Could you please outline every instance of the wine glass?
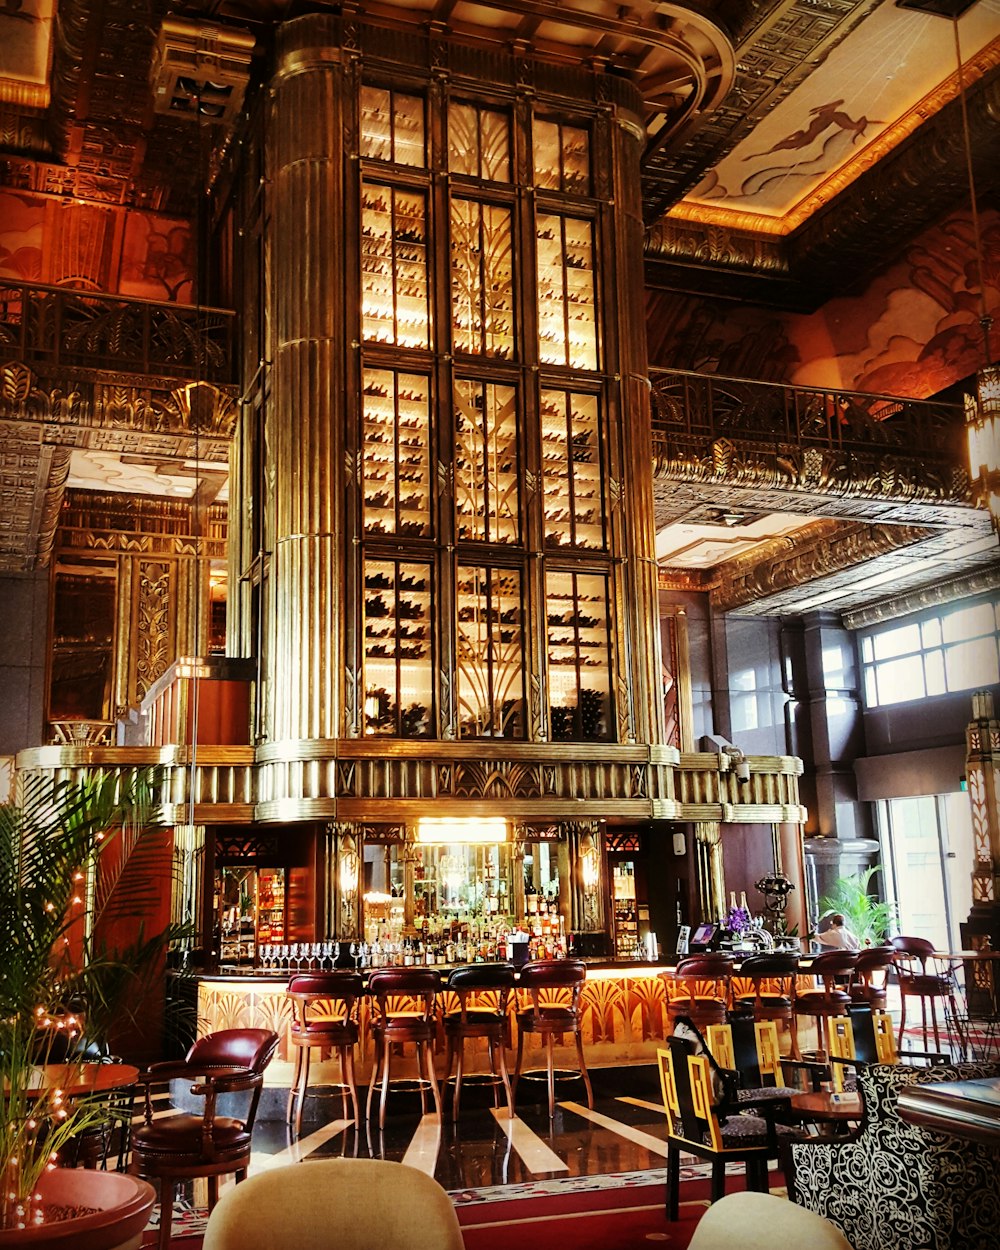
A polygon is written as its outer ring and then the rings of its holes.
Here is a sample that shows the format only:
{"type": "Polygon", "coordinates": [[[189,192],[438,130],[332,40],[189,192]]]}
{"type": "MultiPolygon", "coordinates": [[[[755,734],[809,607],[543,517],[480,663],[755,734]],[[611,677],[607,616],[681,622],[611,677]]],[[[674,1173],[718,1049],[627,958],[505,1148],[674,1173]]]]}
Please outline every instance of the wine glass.
{"type": "Polygon", "coordinates": [[[358,965],[359,948],[357,942],[351,942],[349,949],[349,954],[355,965],[355,970],[358,970],[359,964],[358,965]]]}
{"type": "Polygon", "coordinates": [[[265,971],[270,968],[273,949],[271,944],[264,943],[259,947],[261,966],[265,971]]]}
{"type": "Polygon", "coordinates": [[[288,963],[290,972],[299,970],[300,964],[300,944],[296,942],[291,944],[289,948],[289,956],[288,963]]]}

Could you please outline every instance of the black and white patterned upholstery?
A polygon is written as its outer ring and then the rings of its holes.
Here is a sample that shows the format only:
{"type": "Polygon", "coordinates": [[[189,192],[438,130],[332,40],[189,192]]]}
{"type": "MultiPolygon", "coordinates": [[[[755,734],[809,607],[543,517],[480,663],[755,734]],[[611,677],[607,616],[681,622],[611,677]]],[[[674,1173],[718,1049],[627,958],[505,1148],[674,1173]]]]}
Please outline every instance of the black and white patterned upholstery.
{"type": "Polygon", "coordinates": [[[897,1097],[902,1085],[1000,1077],[999,1064],[969,1063],[925,1068],[871,1064],[858,1072],[858,1086],[864,1102],[864,1120],[859,1136],[849,1141],[812,1141],[791,1146],[796,1202],[835,1223],[856,1250],[992,1250],[1000,1246],[1000,1148],[993,1149],[905,1123],[898,1116],[897,1097]]]}

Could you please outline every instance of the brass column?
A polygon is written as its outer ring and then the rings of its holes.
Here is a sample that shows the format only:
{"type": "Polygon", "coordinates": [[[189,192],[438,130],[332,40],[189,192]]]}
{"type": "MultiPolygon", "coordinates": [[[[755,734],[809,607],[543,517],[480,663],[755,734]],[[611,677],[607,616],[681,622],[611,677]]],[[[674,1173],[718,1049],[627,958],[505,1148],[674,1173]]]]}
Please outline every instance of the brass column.
{"type": "Polygon", "coordinates": [[[343,696],[340,632],[342,606],[345,377],[345,227],[343,209],[343,75],[332,20],[314,14],[286,23],[279,29],[275,72],[271,82],[265,161],[271,185],[272,217],[268,233],[270,354],[273,361],[273,400],[267,416],[266,438],[273,475],[274,544],[271,612],[274,626],[267,683],[268,723],[275,741],[339,737],[343,696]]]}

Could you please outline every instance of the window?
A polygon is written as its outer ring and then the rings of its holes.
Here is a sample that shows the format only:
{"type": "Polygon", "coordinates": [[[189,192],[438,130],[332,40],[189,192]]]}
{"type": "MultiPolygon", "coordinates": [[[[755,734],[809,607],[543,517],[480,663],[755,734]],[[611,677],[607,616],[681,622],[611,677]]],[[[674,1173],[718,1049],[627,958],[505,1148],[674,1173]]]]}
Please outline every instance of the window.
{"type": "Polygon", "coordinates": [[[495,737],[520,738],[524,736],[524,672],[523,613],[520,571],[496,568],[460,566],[458,570],[457,599],[457,666],[460,731],[462,737],[495,737]]]}
{"type": "Polygon", "coordinates": [[[361,92],[361,124],[360,153],[363,158],[420,167],[425,165],[425,133],[423,100],[419,97],[366,85],[361,92]]]}
{"type": "Polygon", "coordinates": [[[455,411],[455,495],[458,538],[465,540],[515,543],[519,540],[517,429],[516,393],[512,387],[467,380],[456,380],[453,392],[455,411]]]}
{"type": "Polygon", "coordinates": [[[920,621],[889,626],[863,634],[860,642],[865,704],[869,707],[883,706],[997,683],[1000,679],[1000,604],[983,601],[936,611],[920,621]]]}
{"type": "Polygon", "coordinates": [[[430,735],[432,723],[431,566],[392,560],[366,560],[364,570],[364,725],[366,734],[417,737],[430,735]]]}
{"type": "Polygon", "coordinates": [[[607,578],[600,574],[567,573],[547,573],[546,592],[551,736],[554,741],[602,740],[610,737],[610,681],[607,578]]]}
{"type": "Polygon", "coordinates": [[[595,267],[592,222],[583,219],[540,212],[536,218],[539,357],[542,362],[591,371],[597,369],[597,337],[595,291],[595,267]]]}
{"type": "Polygon", "coordinates": [[[510,182],[510,145],[508,116],[502,112],[472,104],[453,102],[448,110],[449,140],[449,169],[451,173],[500,182],[510,182]]]}

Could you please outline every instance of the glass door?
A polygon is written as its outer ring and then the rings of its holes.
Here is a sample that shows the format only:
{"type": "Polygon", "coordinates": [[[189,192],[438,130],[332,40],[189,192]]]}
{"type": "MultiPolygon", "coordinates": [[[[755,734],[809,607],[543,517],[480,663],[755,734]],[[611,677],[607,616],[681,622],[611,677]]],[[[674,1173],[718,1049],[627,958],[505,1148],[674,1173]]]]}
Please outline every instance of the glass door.
{"type": "Polygon", "coordinates": [[[971,890],[973,847],[970,806],[964,793],[882,800],[877,803],[877,817],[885,867],[885,888],[890,899],[896,903],[899,933],[927,938],[940,950],[961,950],[960,924],[967,919],[972,903],[971,890]]]}

